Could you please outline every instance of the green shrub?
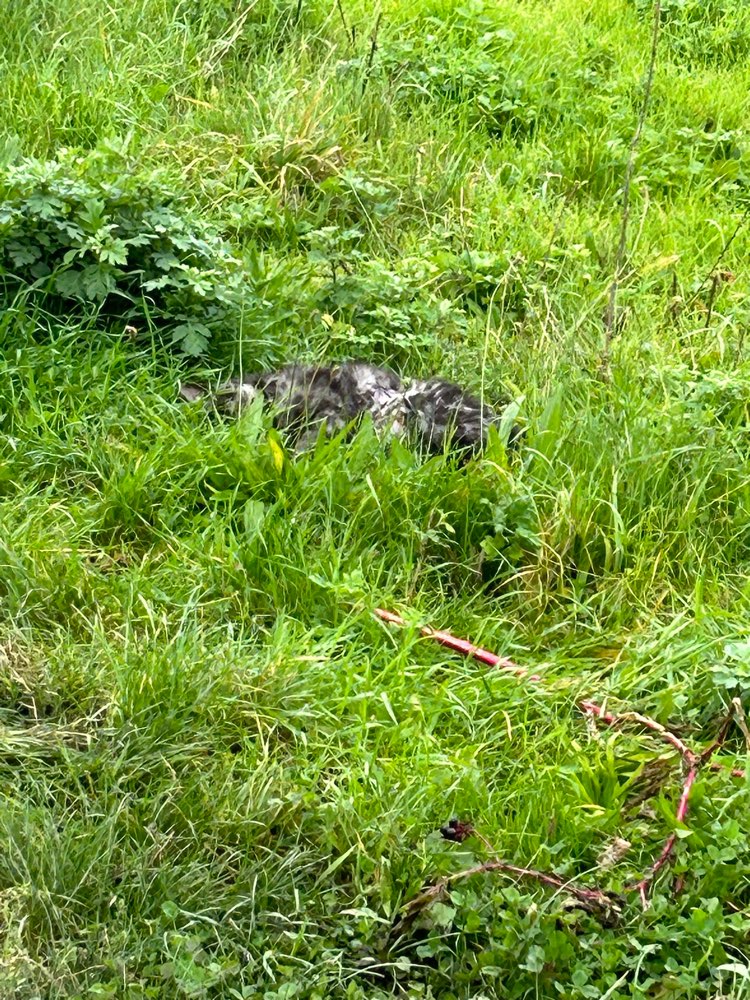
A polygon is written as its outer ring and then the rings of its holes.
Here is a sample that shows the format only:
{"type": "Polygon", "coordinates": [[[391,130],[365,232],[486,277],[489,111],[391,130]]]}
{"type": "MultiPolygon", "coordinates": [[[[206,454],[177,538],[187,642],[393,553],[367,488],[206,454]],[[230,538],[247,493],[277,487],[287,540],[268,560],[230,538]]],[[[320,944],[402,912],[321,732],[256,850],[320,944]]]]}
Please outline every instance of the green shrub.
{"type": "Polygon", "coordinates": [[[203,354],[216,328],[239,328],[243,307],[261,304],[241,263],[213,228],[175,194],[164,174],[140,170],[116,150],[106,148],[82,155],[65,151],[54,161],[24,159],[0,172],[0,291],[6,298],[19,293],[43,293],[45,309],[70,311],[71,305],[82,313],[94,311],[145,332],[155,328],[167,332],[182,354],[203,354]]]}
{"type": "Polygon", "coordinates": [[[523,78],[523,67],[513,51],[514,34],[504,29],[486,31],[476,39],[473,46],[465,50],[456,45],[457,39],[439,20],[435,26],[438,33],[423,40],[401,39],[388,42],[382,49],[381,64],[400,100],[428,99],[454,106],[466,115],[469,124],[482,129],[492,136],[507,134],[526,136],[533,132],[540,114],[552,111],[550,95],[542,95],[538,87],[523,78]]]}

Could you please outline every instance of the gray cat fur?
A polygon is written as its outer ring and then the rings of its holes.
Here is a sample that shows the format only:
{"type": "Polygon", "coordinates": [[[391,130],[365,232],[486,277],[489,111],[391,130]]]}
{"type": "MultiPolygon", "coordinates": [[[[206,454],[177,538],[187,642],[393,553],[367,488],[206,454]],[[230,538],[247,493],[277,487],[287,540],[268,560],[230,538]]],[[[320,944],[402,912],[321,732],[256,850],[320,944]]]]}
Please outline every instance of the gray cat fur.
{"type": "MultiPolygon", "coordinates": [[[[421,446],[432,452],[441,452],[448,446],[458,449],[477,450],[486,444],[489,425],[498,425],[500,417],[494,410],[456,384],[437,378],[404,382],[390,370],[357,360],[328,367],[292,364],[274,371],[249,374],[224,382],[212,396],[201,386],[186,384],[180,385],[180,396],[189,401],[208,398],[218,411],[236,417],[260,394],[273,410],[275,426],[289,434],[299,451],[313,444],[323,426],[327,435],[339,432],[367,413],[371,414],[376,430],[396,436],[414,435],[421,446]]],[[[511,429],[509,443],[514,445],[520,429],[511,429]]]]}

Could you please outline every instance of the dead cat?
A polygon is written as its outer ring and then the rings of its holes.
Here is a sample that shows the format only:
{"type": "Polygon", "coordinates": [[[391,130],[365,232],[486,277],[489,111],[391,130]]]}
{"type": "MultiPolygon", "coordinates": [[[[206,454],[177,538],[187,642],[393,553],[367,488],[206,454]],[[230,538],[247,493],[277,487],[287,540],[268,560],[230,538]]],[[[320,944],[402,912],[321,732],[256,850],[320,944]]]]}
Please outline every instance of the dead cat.
{"type": "MultiPolygon", "coordinates": [[[[331,366],[291,364],[275,371],[250,374],[228,380],[211,395],[203,386],[184,384],[180,385],[180,396],[189,401],[204,399],[225,415],[236,416],[260,394],[272,409],[275,426],[286,433],[297,451],[302,451],[314,444],[323,426],[327,435],[336,434],[369,413],[377,430],[398,437],[413,437],[418,445],[431,452],[440,452],[447,448],[476,451],[486,444],[488,428],[499,423],[500,415],[480,400],[455,384],[440,378],[403,381],[391,370],[360,361],[351,361],[331,366]]],[[[509,446],[517,444],[521,429],[514,426],[509,433],[509,446]]]]}

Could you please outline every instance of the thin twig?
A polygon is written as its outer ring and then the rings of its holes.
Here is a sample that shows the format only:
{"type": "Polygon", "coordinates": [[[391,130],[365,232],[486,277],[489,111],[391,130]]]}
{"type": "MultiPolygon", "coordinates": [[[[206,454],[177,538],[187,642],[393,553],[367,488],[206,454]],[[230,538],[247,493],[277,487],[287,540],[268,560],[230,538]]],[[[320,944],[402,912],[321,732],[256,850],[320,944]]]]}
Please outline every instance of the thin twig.
{"type": "Polygon", "coordinates": [[[740,698],[737,697],[732,699],[732,703],[734,710],[735,719],[744,736],[746,749],[747,753],[750,754],[750,729],[748,726],[743,706],[740,698]]]}
{"type": "Polygon", "coordinates": [[[725,241],[716,258],[703,279],[694,293],[687,302],[684,308],[689,308],[696,300],[707,284],[714,277],[717,270],[740,231],[750,215],[750,202],[748,202],[730,237],[725,241]]]}
{"type": "MultiPolygon", "coordinates": [[[[676,814],[677,823],[683,822],[688,810],[690,793],[703,760],[703,756],[696,753],[690,748],[675,734],[652,718],[633,712],[623,713],[616,715],[606,711],[600,706],[590,701],[582,701],[579,706],[584,713],[594,715],[608,724],[613,726],[629,721],[635,722],[657,733],[665,741],[677,750],[688,768],[676,814]]],[[[642,878],[636,883],[627,887],[628,891],[638,891],[644,909],[648,907],[648,893],[657,874],[671,858],[677,841],[676,830],[667,839],[657,859],[642,878]]],[[[710,752],[726,734],[725,726],[723,725],[719,735],[710,752]]]]}
{"type": "MultiPolygon", "coordinates": [[[[612,725],[627,719],[631,719],[659,733],[662,737],[679,751],[688,769],[684,782],[676,814],[676,823],[683,823],[688,812],[690,795],[700,768],[709,762],[711,756],[722,746],[725,741],[734,716],[734,710],[727,714],[715,741],[699,754],[688,747],[673,733],[654,720],[636,713],[626,713],[618,717],[602,711],[594,711],[599,707],[590,702],[584,702],[581,706],[584,711],[594,712],[600,718],[612,725]]],[[[638,891],[644,908],[648,907],[648,893],[657,873],[671,860],[678,837],[675,830],[667,839],[658,857],[640,881],[626,888],[630,891],[638,891]]]]}
{"type": "Polygon", "coordinates": [[[720,280],[720,276],[716,271],[712,276],[708,300],[706,318],[704,327],[707,331],[710,327],[712,317],[714,304],[720,280]]]}
{"type": "Polygon", "coordinates": [[[585,888],[577,886],[553,873],[543,872],[535,869],[516,866],[500,859],[487,861],[472,868],[458,872],[448,877],[450,883],[478,874],[498,871],[523,878],[529,878],[555,889],[567,892],[583,903],[600,907],[610,909],[614,902],[613,896],[601,890],[585,888]]]}
{"type": "Polygon", "coordinates": [[[353,25],[350,29],[347,22],[342,3],[342,0],[336,0],[336,5],[339,12],[343,27],[351,43],[352,47],[354,47],[356,43],[356,31],[353,25]]]}
{"type": "MultiPolygon", "coordinates": [[[[686,774],[676,814],[676,823],[683,823],[688,812],[690,795],[699,771],[704,765],[708,764],[713,754],[723,746],[735,715],[734,707],[728,712],[714,741],[700,753],[696,753],[673,733],[654,720],[636,713],[625,713],[618,715],[606,712],[593,702],[582,702],[580,706],[583,711],[595,715],[612,726],[625,721],[635,721],[656,732],[680,753],[687,768],[686,774]]],[[[675,830],[667,839],[657,859],[650,867],[645,875],[636,883],[627,887],[628,891],[638,891],[644,908],[648,907],[648,893],[656,876],[672,857],[678,837],[675,830]]]]}
{"type": "Polygon", "coordinates": [[[361,98],[365,96],[371,73],[375,55],[378,47],[378,35],[382,18],[382,12],[379,11],[371,37],[371,42],[367,60],[363,76],[361,91],[361,98]]]}
{"type": "MultiPolygon", "coordinates": [[[[501,670],[508,671],[520,678],[525,678],[530,681],[539,681],[540,677],[536,674],[529,674],[528,670],[520,666],[510,659],[501,657],[485,649],[478,647],[467,641],[456,637],[450,633],[433,629],[428,626],[421,626],[419,630],[426,637],[432,638],[439,643],[464,655],[501,670]]],[[[377,607],[373,613],[384,621],[404,627],[408,624],[401,616],[377,607]]]]}
{"type": "Polygon", "coordinates": [[[698,756],[676,735],[655,720],[636,712],[628,712],[615,715],[606,711],[603,707],[589,700],[583,700],[578,707],[586,714],[594,715],[611,726],[618,725],[624,722],[635,722],[658,733],[665,741],[669,743],[681,754],[688,764],[695,764],[698,756]]]}
{"type": "MultiPolygon", "coordinates": [[[[688,813],[690,795],[699,770],[709,762],[712,755],[723,746],[735,715],[734,706],[725,718],[716,739],[699,754],[690,751],[691,764],[686,775],[676,814],[676,823],[683,823],[688,813]]],[[[671,859],[678,837],[676,830],[667,839],[657,859],[639,882],[632,886],[626,887],[630,890],[639,892],[644,908],[648,907],[648,892],[657,874],[671,859]]]]}
{"type": "Polygon", "coordinates": [[[616,325],[616,302],[619,283],[621,279],[625,256],[630,208],[630,192],[636,157],[649,105],[657,54],[660,24],[661,0],[655,0],[651,52],[644,88],[643,99],[636,127],[631,141],[629,157],[627,162],[622,190],[622,215],[619,240],[612,282],[610,286],[607,310],[605,316],[605,341],[603,361],[604,366],[608,366],[612,339],[616,325]]]}
{"type": "MultiPolygon", "coordinates": [[[[677,833],[675,830],[667,839],[657,859],[651,866],[643,878],[633,885],[626,887],[630,891],[638,891],[644,908],[648,908],[648,892],[656,876],[660,870],[671,859],[677,839],[677,833]]],[[[698,765],[696,764],[689,769],[683,787],[676,815],[676,822],[683,823],[688,811],[690,793],[698,773],[698,765]]]]}
{"type": "MultiPolygon", "coordinates": [[[[680,753],[688,767],[706,764],[710,757],[724,744],[732,716],[726,716],[715,742],[699,754],[692,750],[675,734],[653,719],[636,712],[627,712],[614,715],[592,701],[586,700],[579,703],[579,708],[586,714],[595,716],[612,726],[627,722],[635,722],[657,733],[680,753]]],[[[718,762],[711,762],[708,769],[715,772],[728,771],[733,778],[745,778],[746,772],[741,768],[730,768],[718,762]]],[[[735,707],[734,717],[742,729],[735,707]]],[[[750,753],[750,730],[746,737],[750,753]]]]}
{"type": "Polygon", "coordinates": [[[703,750],[699,756],[699,763],[701,767],[710,761],[710,758],[722,747],[725,742],[735,716],[734,706],[732,706],[727,713],[717,736],[713,743],[703,750]]]}
{"type": "Polygon", "coordinates": [[[435,902],[458,881],[478,875],[492,873],[500,873],[536,881],[558,891],[566,892],[575,898],[583,909],[610,920],[620,914],[624,900],[616,894],[602,890],[580,887],[552,873],[517,866],[498,858],[495,858],[442,877],[433,885],[428,887],[411,899],[405,907],[400,918],[391,931],[391,937],[398,937],[406,931],[420,914],[435,902]]]}

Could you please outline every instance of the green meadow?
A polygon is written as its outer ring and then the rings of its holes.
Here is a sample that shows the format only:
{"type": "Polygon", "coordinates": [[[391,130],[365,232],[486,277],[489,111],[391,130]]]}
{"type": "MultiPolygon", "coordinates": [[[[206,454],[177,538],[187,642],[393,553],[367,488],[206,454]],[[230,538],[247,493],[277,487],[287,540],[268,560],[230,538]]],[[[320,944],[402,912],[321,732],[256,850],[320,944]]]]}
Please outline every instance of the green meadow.
{"type": "Polygon", "coordinates": [[[750,688],[750,7],[742,0],[661,0],[651,95],[643,115],[655,15],[647,0],[340,0],[6,1],[0,27],[0,999],[223,998],[241,1000],[750,999],[750,783],[726,768],[745,768],[750,745],[741,728],[750,688]],[[444,375],[500,406],[526,430],[520,449],[508,451],[501,432],[468,464],[379,440],[369,424],[296,456],[257,406],[232,423],[177,400],[180,378],[208,380],[295,360],[323,362],[350,357],[388,364],[408,376],[444,375]],[[673,747],[633,719],[612,727],[582,715],[582,698],[657,721],[698,751],[712,744],[735,703],[725,740],[696,778],[685,817],[677,817],[685,770],[673,747]],[[425,623],[474,641],[540,675],[538,684],[467,659],[421,636],[425,623]],[[455,881],[417,912],[408,903],[441,877],[496,859],[556,876],[563,888],[495,869],[455,881]],[[566,885],[621,895],[616,914],[582,908],[566,885]],[[649,884],[647,907],[633,889],[675,833],[674,853],[649,884]],[[453,816],[481,834],[453,843],[439,833],[453,816]],[[627,164],[631,164],[624,253],[619,254],[627,164]],[[376,606],[402,614],[405,629],[377,620],[376,606]],[[605,323],[613,275],[619,275],[614,324],[605,323]]]}

